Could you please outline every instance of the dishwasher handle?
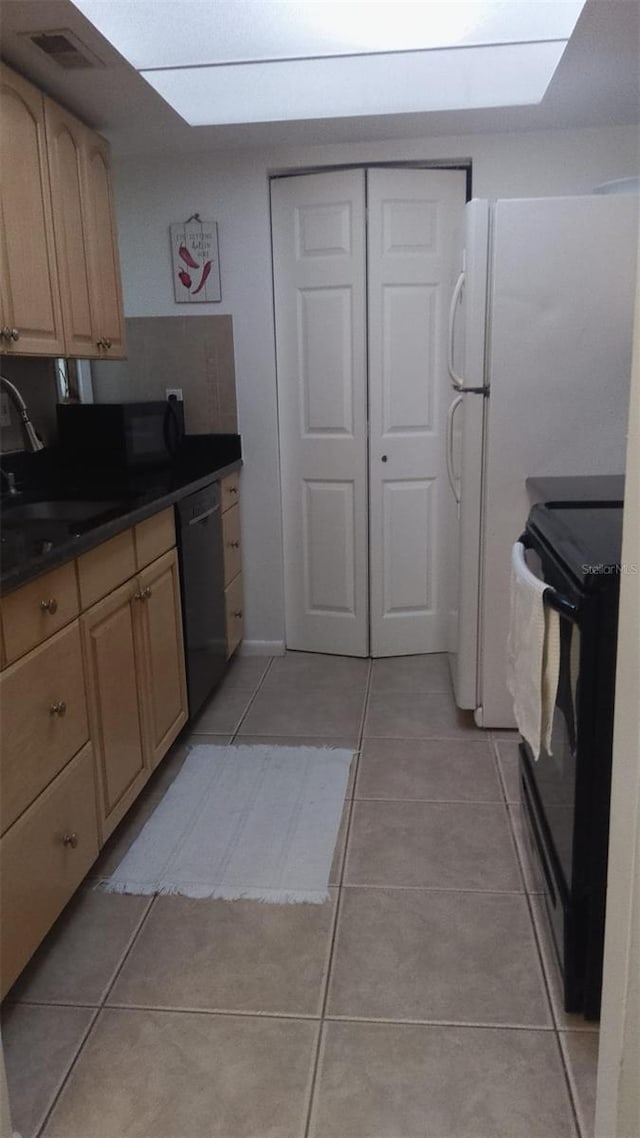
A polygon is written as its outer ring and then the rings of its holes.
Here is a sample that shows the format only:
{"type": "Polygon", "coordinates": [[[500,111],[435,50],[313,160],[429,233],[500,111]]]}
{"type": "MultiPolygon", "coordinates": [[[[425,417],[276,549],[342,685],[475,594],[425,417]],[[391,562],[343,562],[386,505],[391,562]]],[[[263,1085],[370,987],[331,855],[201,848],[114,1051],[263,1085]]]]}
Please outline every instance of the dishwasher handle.
{"type": "Polygon", "coordinates": [[[207,510],[189,519],[187,523],[188,526],[192,526],[199,523],[220,510],[220,505],[216,504],[207,510]]]}

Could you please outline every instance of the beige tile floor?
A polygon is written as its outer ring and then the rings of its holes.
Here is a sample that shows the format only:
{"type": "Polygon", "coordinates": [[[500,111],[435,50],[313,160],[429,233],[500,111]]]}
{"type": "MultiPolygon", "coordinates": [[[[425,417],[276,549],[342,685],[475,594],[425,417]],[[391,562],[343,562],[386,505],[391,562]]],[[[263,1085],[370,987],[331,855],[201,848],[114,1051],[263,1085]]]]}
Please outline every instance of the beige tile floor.
{"type": "Polygon", "coordinates": [[[351,747],[356,752],[325,905],[273,906],[249,902],[193,901],[178,897],[138,898],[100,893],[91,878],[74,899],[3,1005],[3,1034],[15,1128],[22,1138],[506,1138],[592,1138],[598,1030],[561,1009],[559,981],[521,831],[515,735],[480,731],[454,707],[444,656],[368,661],[290,653],[275,660],[238,659],[188,735],[180,739],[92,868],[92,879],[112,872],[181,767],[190,741],[311,743],[351,747]]]}

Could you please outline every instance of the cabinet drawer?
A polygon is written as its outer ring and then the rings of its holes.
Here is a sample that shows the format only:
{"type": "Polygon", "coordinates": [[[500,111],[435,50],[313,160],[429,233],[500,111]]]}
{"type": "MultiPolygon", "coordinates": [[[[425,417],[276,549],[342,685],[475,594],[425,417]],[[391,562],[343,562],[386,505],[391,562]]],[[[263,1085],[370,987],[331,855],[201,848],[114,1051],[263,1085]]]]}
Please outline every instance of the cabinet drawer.
{"type": "Polygon", "coordinates": [[[0,808],[1,833],[5,832],[89,738],[79,622],[75,622],[6,670],[0,678],[2,765],[0,808]]]}
{"type": "Polygon", "coordinates": [[[242,574],[238,575],[225,590],[227,647],[227,658],[232,655],[242,639],[243,633],[243,597],[242,574]]]}
{"type": "Polygon", "coordinates": [[[174,510],[172,506],[135,525],[135,539],[137,568],[141,570],[176,545],[175,533],[174,510]]]}
{"type": "Polygon", "coordinates": [[[134,575],[136,570],[133,530],[129,529],[82,555],[78,559],[78,577],[82,610],[89,607],[134,575]]]}
{"type": "Polygon", "coordinates": [[[11,986],[85,875],[98,853],[93,757],[91,745],[87,744],[3,837],[0,844],[1,921],[1,996],[11,986]]]}
{"type": "Polygon", "coordinates": [[[225,586],[229,584],[238,574],[241,569],[240,513],[238,504],[227,510],[223,515],[224,576],[225,586]]]}
{"type": "Polygon", "coordinates": [[[76,617],[79,611],[75,566],[75,562],[70,562],[36,578],[4,598],[2,602],[2,617],[6,663],[11,663],[35,647],[76,617]]]}
{"type": "Polygon", "coordinates": [[[235,471],[222,479],[220,483],[221,494],[222,512],[226,511],[237,503],[239,499],[239,472],[235,471]]]}

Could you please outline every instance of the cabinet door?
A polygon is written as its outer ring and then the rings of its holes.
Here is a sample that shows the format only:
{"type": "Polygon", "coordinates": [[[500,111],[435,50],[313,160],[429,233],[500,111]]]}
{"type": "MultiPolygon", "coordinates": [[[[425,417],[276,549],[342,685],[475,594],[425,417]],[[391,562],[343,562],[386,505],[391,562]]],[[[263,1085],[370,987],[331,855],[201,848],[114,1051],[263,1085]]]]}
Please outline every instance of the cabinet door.
{"type": "Polygon", "coordinates": [[[40,93],[25,80],[0,64],[0,134],[2,138],[2,161],[0,165],[0,325],[9,332],[0,339],[0,350],[16,354],[57,356],[65,353],[56,263],[45,134],[43,98],[40,93]]]}
{"type": "Polygon", "coordinates": [[[225,590],[226,622],[227,658],[231,657],[243,639],[243,585],[242,576],[240,572],[225,590]]]}
{"type": "Polygon", "coordinates": [[[110,169],[109,144],[95,133],[88,131],[84,159],[84,185],[85,239],[87,244],[91,289],[92,325],[94,332],[93,355],[115,358],[125,357],[124,321],[110,169]]]}
{"type": "Polygon", "coordinates": [[[63,323],[67,356],[92,356],[95,352],[95,339],[92,332],[88,262],[83,222],[82,177],[83,152],[87,145],[88,129],[70,114],[49,99],[44,98],[45,117],[54,228],[63,317],[63,323]]]}
{"type": "Polygon", "coordinates": [[[89,738],[79,623],[75,622],[5,670],[0,679],[2,767],[0,771],[0,822],[3,834],[89,738]]]}
{"type": "Polygon", "coordinates": [[[95,750],[99,784],[100,816],[103,840],[111,833],[140,791],[150,773],[145,761],[139,693],[140,662],[138,658],[134,628],[140,601],[135,599],[136,581],[132,580],[119,588],[89,610],[81,619],[83,638],[91,735],[95,750]]]}
{"type": "Polygon", "coordinates": [[[177,552],[173,549],[155,561],[138,575],[138,589],[143,598],[137,612],[140,653],[144,660],[142,701],[148,764],[153,768],[161,759],[187,720],[187,701],[177,552]]]}
{"type": "Polygon", "coordinates": [[[25,812],[4,836],[0,844],[0,909],[3,918],[0,927],[0,959],[1,963],[0,996],[4,996],[84,877],[98,854],[93,757],[91,745],[87,744],[25,812]]]}

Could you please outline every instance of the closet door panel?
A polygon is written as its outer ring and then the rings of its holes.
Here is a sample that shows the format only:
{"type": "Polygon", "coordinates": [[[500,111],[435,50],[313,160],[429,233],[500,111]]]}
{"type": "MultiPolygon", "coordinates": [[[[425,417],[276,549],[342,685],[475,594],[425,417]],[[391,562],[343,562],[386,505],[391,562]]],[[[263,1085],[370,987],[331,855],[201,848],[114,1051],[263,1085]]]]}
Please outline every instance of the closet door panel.
{"type": "Polygon", "coordinates": [[[368,604],[365,266],[364,171],[349,171],[280,179],[272,185],[272,205],[285,574],[286,641],[289,648],[354,655],[368,655],[368,604]]]}
{"type": "Polygon", "coordinates": [[[370,442],[369,457],[371,655],[380,656],[447,651],[449,532],[457,521],[447,484],[445,422],[450,395],[446,365],[447,306],[459,257],[458,245],[465,205],[465,176],[458,170],[368,170],[368,317],[370,442]]]}

